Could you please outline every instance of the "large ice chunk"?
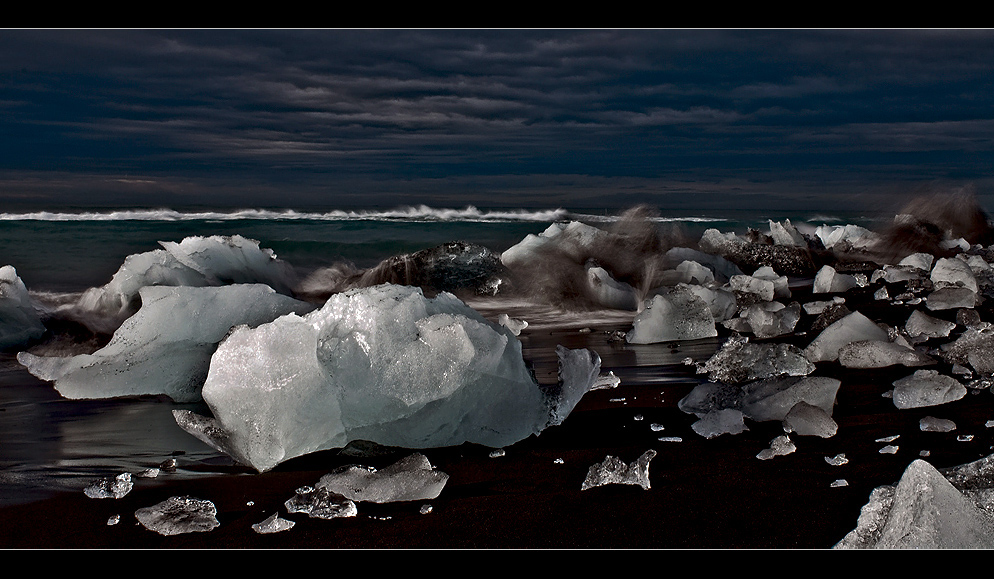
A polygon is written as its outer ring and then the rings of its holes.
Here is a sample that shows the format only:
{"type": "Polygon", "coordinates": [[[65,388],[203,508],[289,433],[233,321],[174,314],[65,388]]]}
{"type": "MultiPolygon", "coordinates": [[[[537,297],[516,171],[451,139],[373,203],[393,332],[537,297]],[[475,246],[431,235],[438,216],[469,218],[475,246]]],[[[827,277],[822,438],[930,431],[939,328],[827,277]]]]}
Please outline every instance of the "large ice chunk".
{"type": "Polygon", "coordinates": [[[540,387],[522,358],[520,341],[508,329],[488,321],[451,294],[443,293],[428,300],[418,287],[383,285],[333,295],[322,308],[302,317],[291,313],[255,329],[236,328],[215,352],[202,393],[215,417],[211,418],[181,411],[173,412],[182,428],[243,463],[263,472],[290,458],[323,449],[342,447],[354,439],[407,448],[428,448],[472,442],[494,447],[510,445],[561,421],[599,376],[600,358],[592,352],[560,349],[560,389],[540,387]]]}
{"type": "Polygon", "coordinates": [[[923,460],[916,460],[909,465],[897,485],[877,487],[871,494],[868,502],[862,509],[855,529],[833,547],[837,549],[989,549],[994,547],[994,518],[963,493],[929,463],[923,460]]]}
{"type": "Polygon", "coordinates": [[[729,383],[739,383],[782,375],[797,376],[808,375],[815,369],[814,365],[805,358],[797,347],[787,343],[771,344],[754,344],[743,338],[730,338],[722,346],[703,366],[702,370],[708,373],[709,379],[729,383]]]}
{"type": "Polygon", "coordinates": [[[599,486],[610,484],[622,484],[637,485],[646,490],[651,488],[649,473],[649,462],[657,455],[656,451],[651,449],[644,452],[634,463],[627,464],[616,456],[607,456],[603,462],[591,466],[588,470],[587,476],[581,486],[581,490],[586,490],[599,486]]]}
{"type": "Polygon", "coordinates": [[[966,388],[954,378],[940,374],[934,370],[917,370],[913,375],[894,381],[893,402],[895,406],[902,409],[935,406],[961,399],[966,395],[966,388]]]}
{"type": "Polygon", "coordinates": [[[187,496],[175,496],[152,506],[138,509],[135,513],[135,517],[145,528],[167,536],[192,532],[207,532],[217,528],[220,524],[216,517],[217,512],[215,506],[212,502],[187,496]]]}
{"type": "Polygon", "coordinates": [[[25,352],[19,352],[16,359],[37,377],[55,383],[55,388],[67,399],[85,399],[164,394],[178,402],[200,401],[200,387],[206,378],[211,356],[219,343],[235,325],[256,326],[291,312],[305,313],[313,309],[312,305],[278,293],[268,286],[260,284],[237,284],[220,287],[181,287],[149,286],[140,289],[142,308],[120,326],[107,345],[93,353],[62,357],[44,357],[25,352]]]}
{"type": "Polygon", "coordinates": [[[833,361],[838,359],[840,349],[847,344],[858,341],[867,340],[887,341],[889,337],[888,332],[858,311],[853,312],[829,325],[810,343],[804,351],[804,356],[812,362],[833,361]]]}
{"type": "Polygon", "coordinates": [[[101,287],[88,289],[70,312],[94,331],[110,333],[139,308],[139,289],[148,286],[217,286],[240,283],[260,283],[268,285],[279,293],[290,295],[297,279],[291,265],[278,259],[270,249],[260,248],[258,241],[235,235],[231,236],[189,237],[180,242],[159,242],[164,249],[130,255],[108,283],[101,287]]]}
{"type": "Polygon", "coordinates": [[[813,284],[813,293],[817,294],[826,293],[838,293],[847,291],[858,286],[858,282],[854,276],[847,274],[838,273],[832,266],[824,265],[816,274],[813,284]]]}
{"type": "Polygon", "coordinates": [[[646,301],[645,309],[635,317],[632,330],[628,332],[626,338],[629,343],[644,344],[684,340],[693,340],[718,336],[714,319],[709,303],[692,290],[685,284],[680,284],[666,293],[657,295],[646,301]]]}
{"type": "Polygon", "coordinates": [[[899,343],[880,340],[860,340],[843,345],[838,351],[838,361],[843,367],[852,368],[881,368],[898,365],[910,367],[916,367],[934,364],[935,360],[923,353],[899,343]]]}
{"type": "Polygon", "coordinates": [[[45,333],[46,329],[42,323],[23,282],[18,276],[13,266],[7,265],[0,268],[0,349],[23,345],[29,341],[40,337],[45,333]]]}

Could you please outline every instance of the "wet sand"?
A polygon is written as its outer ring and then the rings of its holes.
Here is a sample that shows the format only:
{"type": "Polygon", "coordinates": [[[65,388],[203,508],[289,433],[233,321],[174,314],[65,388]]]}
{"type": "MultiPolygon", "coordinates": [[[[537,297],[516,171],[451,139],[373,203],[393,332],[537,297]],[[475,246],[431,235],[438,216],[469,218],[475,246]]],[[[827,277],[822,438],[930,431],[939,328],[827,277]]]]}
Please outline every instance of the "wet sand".
{"type": "MultiPolygon", "coordinates": [[[[610,339],[612,330],[628,330],[631,325],[618,320],[581,332],[582,324],[560,329],[530,328],[521,335],[525,355],[541,383],[555,382],[555,345],[592,348],[602,356],[602,371],[612,371],[622,380],[619,388],[589,392],[563,424],[505,449],[504,456],[492,457],[490,448],[471,445],[422,451],[434,466],[451,476],[440,496],[434,500],[380,505],[359,502],[357,517],[326,520],[288,513],[283,505],[300,486],[311,485],[339,465],[357,463],[382,468],[411,452],[397,449],[379,456],[356,457],[329,450],[288,461],[261,475],[234,465],[200,466],[208,477],[177,480],[165,472],[155,479],[135,479],[135,489],[122,499],[89,499],[81,491],[0,509],[0,547],[8,549],[539,549],[828,549],[855,527],[859,512],[876,486],[896,483],[907,466],[927,449],[927,460],[939,468],[964,464],[994,452],[994,437],[984,423],[994,418],[994,396],[987,390],[969,392],[962,400],[935,407],[899,411],[883,394],[913,369],[847,370],[836,364],[819,364],[814,374],[842,379],[833,416],[840,429],[832,439],[793,436],[796,452],[764,461],[755,457],[783,432],[780,422],[747,422],[748,432],[705,439],[690,429],[696,418],[680,411],[676,404],[702,378],[682,358],[706,360],[722,340],[636,346],[610,339]],[[134,511],[183,494],[214,502],[220,527],[210,531],[164,537],[137,524],[134,511]],[[588,468],[611,454],[631,463],[649,448],[658,452],[649,465],[651,488],[613,484],[581,491],[588,468]],[[297,525],[285,532],[261,536],[251,528],[276,512],[297,525]],[[958,429],[948,433],[920,432],[918,422],[926,416],[953,419],[958,429]],[[849,464],[832,467],[824,458],[844,453],[849,464]],[[900,447],[896,454],[879,453],[888,443],[900,447]],[[118,525],[106,524],[111,515],[121,515],[118,525]],[[660,441],[659,437],[681,437],[681,442],[660,441]],[[889,443],[877,440],[896,435],[901,437],[889,443]],[[841,478],[848,486],[832,487],[841,478]]],[[[912,307],[883,308],[866,297],[846,295],[851,306],[875,318],[904,323],[912,307]]],[[[814,336],[801,334],[790,339],[804,344],[814,336]]]]}

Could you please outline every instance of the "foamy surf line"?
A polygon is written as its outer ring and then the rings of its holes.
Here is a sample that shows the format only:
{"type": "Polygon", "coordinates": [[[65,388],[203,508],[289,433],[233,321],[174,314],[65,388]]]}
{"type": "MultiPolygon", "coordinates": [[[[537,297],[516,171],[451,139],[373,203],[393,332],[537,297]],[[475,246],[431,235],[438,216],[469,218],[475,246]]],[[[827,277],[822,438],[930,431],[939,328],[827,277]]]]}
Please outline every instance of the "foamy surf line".
{"type": "Polygon", "coordinates": [[[224,221],[247,220],[302,220],[325,221],[354,221],[363,220],[386,221],[503,221],[545,222],[569,219],[571,214],[563,209],[530,211],[526,210],[497,210],[485,211],[472,206],[460,209],[445,209],[418,206],[382,211],[344,211],[312,212],[289,210],[243,209],[231,211],[196,211],[190,212],[165,209],[119,210],[103,212],[66,212],[44,211],[21,213],[0,213],[0,221],[224,221]]]}
{"type": "MultiPolygon", "coordinates": [[[[143,221],[177,222],[182,221],[230,221],[249,220],[272,221],[376,221],[447,222],[552,222],[568,220],[578,220],[596,222],[614,222],[620,218],[616,215],[598,215],[574,213],[562,208],[543,210],[481,210],[473,206],[457,209],[435,208],[421,205],[382,211],[351,211],[339,210],[324,212],[312,212],[289,210],[243,209],[228,211],[179,211],[167,208],[159,209],[119,210],[101,212],[89,211],[73,212],[41,211],[21,213],[0,213],[0,221],[94,222],[143,221]]],[[[647,219],[658,222],[680,222],[701,223],[729,221],[725,218],[690,216],[666,217],[655,216],[647,219]]]]}

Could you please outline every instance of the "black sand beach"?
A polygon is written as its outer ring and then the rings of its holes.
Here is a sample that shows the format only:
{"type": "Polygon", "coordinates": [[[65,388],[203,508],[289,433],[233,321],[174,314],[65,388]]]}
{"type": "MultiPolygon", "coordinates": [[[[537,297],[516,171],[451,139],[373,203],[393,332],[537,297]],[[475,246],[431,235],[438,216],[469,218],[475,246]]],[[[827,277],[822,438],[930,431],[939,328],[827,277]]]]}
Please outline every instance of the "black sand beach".
{"type": "MultiPolygon", "coordinates": [[[[328,450],[291,460],[262,475],[232,464],[208,468],[205,477],[177,480],[165,471],[156,479],[135,479],[134,490],[121,499],[90,499],[81,491],[0,509],[0,546],[9,549],[270,549],[829,549],[852,530],[873,488],[896,483],[909,463],[922,456],[938,468],[957,466],[989,455],[994,441],[986,422],[994,418],[994,397],[989,390],[972,390],[963,399],[936,407],[900,410],[883,394],[912,369],[846,370],[836,363],[820,364],[815,374],[842,379],[833,416],[839,431],[831,438],[793,436],[796,452],[762,461],[756,456],[784,431],[780,422],[747,422],[748,432],[705,439],[690,429],[696,418],[679,410],[676,403],[700,381],[694,366],[681,363],[686,356],[704,362],[724,339],[638,346],[612,339],[612,332],[631,328],[618,323],[584,330],[581,326],[560,329],[530,328],[521,334],[525,355],[541,384],[556,381],[555,346],[588,347],[601,354],[603,372],[612,371],[621,379],[620,387],[589,392],[564,423],[505,449],[503,456],[491,456],[492,449],[474,445],[422,450],[432,464],[451,478],[435,500],[384,504],[358,503],[358,517],[325,520],[285,512],[284,501],[338,466],[355,463],[382,468],[411,453],[405,449],[383,449],[383,453],[361,457],[328,450]],[[133,512],[173,496],[189,496],[214,502],[220,527],[210,531],[164,537],[139,525],[133,512]],[[588,468],[611,455],[632,463],[649,448],[658,451],[649,468],[651,488],[616,484],[581,490],[588,468]],[[276,512],[297,524],[288,531],[263,536],[251,528],[276,512]],[[918,421],[927,415],[953,420],[958,428],[949,433],[921,432],[918,421]],[[833,467],[825,459],[844,453],[849,463],[833,467]],[[879,452],[888,444],[899,447],[895,454],[879,452]],[[113,515],[121,515],[119,524],[107,524],[113,515]],[[660,437],[679,437],[681,441],[661,441],[660,437]],[[847,486],[832,486],[842,478],[847,486]]],[[[878,306],[866,290],[847,292],[848,305],[875,319],[906,320],[912,306],[878,306]]],[[[811,339],[801,328],[807,319],[790,339],[801,343],[811,339]]]]}

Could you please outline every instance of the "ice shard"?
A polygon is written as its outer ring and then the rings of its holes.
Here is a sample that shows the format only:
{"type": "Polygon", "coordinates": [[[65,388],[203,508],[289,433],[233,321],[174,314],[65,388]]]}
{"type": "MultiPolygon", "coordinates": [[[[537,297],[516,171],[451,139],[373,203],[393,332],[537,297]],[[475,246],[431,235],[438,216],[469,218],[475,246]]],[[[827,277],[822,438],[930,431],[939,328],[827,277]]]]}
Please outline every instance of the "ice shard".
{"type": "Polygon", "coordinates": [[[219,287],[148,286],[140,289],[142,308],[118,328],[108,344],[94,353],[63,357],[44,357],[25,352],[19,352],[16,359],[38,378],[53,382],[62,396],[72,399],[90,399],[163,394],[178,402],[200,401],[200,387],[206,378],[211,357],[219,342],[236,326],[256,326],[291,312],[305,313],[313,309],[312,305],[278,293],[268,286],[260,284],[237,284],[219,287]]]}
{"type": "Polygon", "coordinates": [[[812,362],[833,361],[838,360],[840,348],[850,343],[865,340],[874,340],[885,341],[889,339],[888,332],[859,312],[853,312],[834,322],[823,330],[808,346],[804,351],[804,356],[812,362]]]}
{"type": "Polygon", "coordinates": [[[414,453],[393,464],[378,470],[372,467],[353,465],[349,465],[321,477],[315,488],[339,494],[355,502],[364,502],[383,503],[433,499],[438,497],[449,478],[447,474],[434,468],[423,454],[414,453]]]}
{"type": "Polygon", "coordinates": [[[181,427],[241,462],[263,472],[290,458],[319,450],[342,447],[352,440],[366,440],[389,446],[427,448],[473,442],[497,448],[507,446],[561,422],[599,377],[600,358],[588,350],[559,349],[560,387],[541,387],[523,361],[520,342],[509,329],[492,323],[447,292],[428,300],[418,287],[382,285],[334,294],[322,308],[303,316],[289,314],[254,329],[242,327],[233,330],[214,355],[202,393],[214,417],[179,411],[173,412],[181,427]]]}
{"type": "Polygon", "coordinates": [[[935,406],[961,399],[966,395],[966,388],[954,378],[940,374],[934,370],[917,370],[913,375],[894,381],[893,402],[896,407],[902,409],[935,406]]]}
{"type": "Polygon", "coordinates": [[[610,484],[622,484],[637,485],[646,490],[651,488],[649,476],[649,462],[658,454],[653,450],[648,450],[632,463],[627,464],[617,457],[608,455],[603,462],[590,466],[586,478],[582,484],[581,490],[586,490],[599,486],[610,484]]]}
{"type": "Polygon", "coordinates": [[[193,532],[206,532],[217,528],[220,524],[216,517],[217,512],[215,506],[212,502],[187,496],[175,496],[153,506],[139,509],[135,512],[135,516],[145,528],[167,536],[193,532]]]}

